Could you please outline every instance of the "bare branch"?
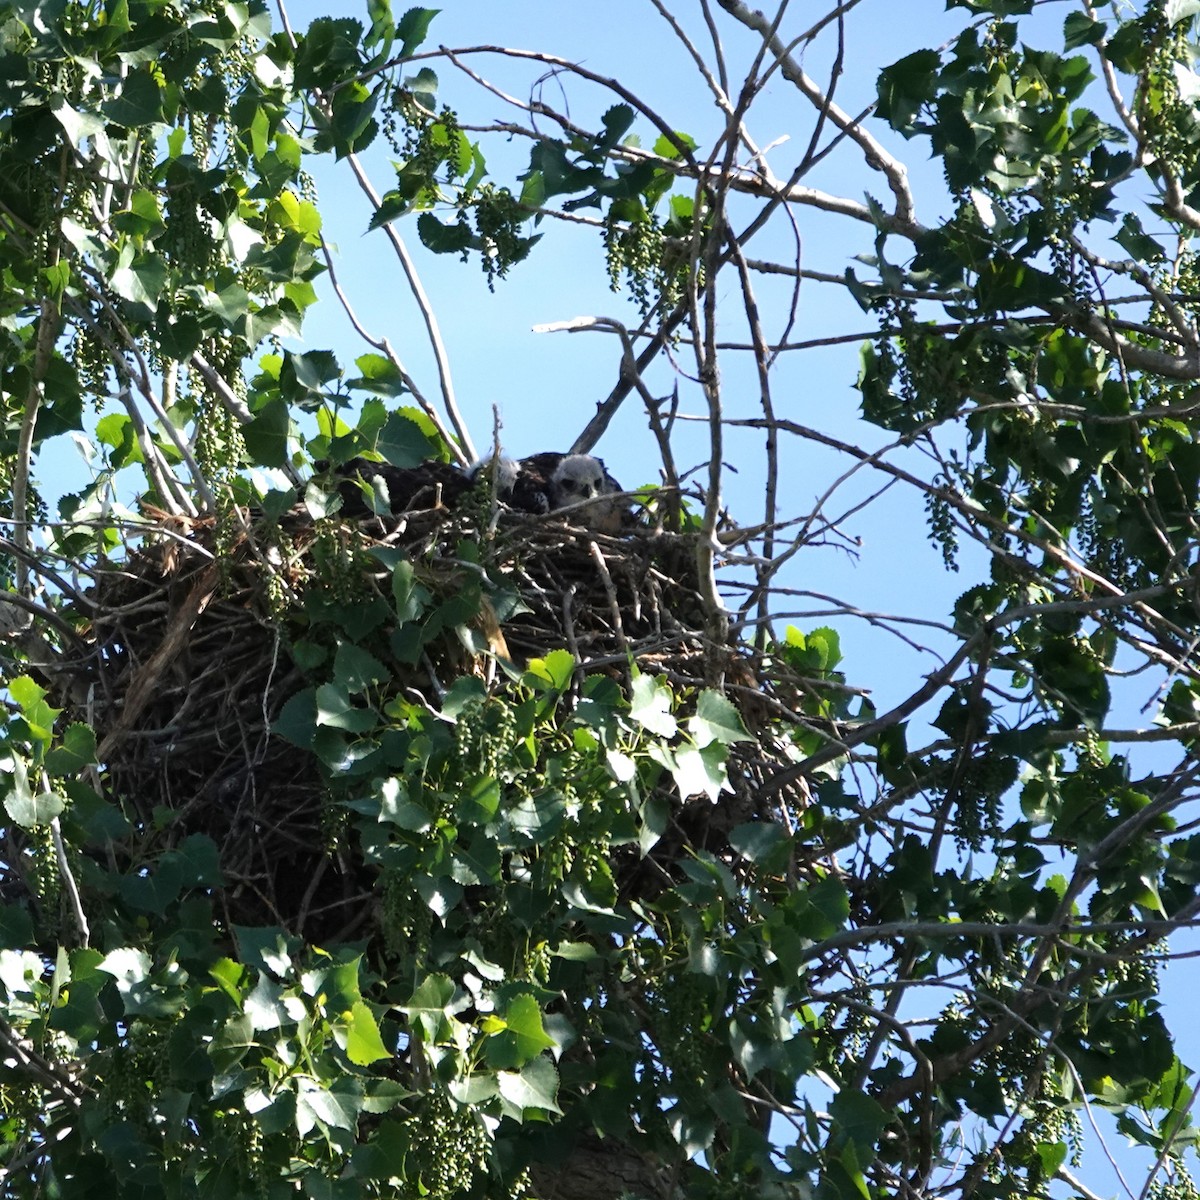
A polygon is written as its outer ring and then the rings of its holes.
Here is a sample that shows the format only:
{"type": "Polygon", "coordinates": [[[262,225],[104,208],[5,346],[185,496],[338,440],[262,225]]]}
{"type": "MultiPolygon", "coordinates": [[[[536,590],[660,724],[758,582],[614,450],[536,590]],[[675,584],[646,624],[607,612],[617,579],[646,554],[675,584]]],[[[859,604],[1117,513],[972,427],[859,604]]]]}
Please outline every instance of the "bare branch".
{"type": "Polygon", "coordinates": [[[355,330],[361,338],[388,358],[418,405],[434,425],[439,434],[459,463],[465,465],[474,459],[465,447],[470,445],[453,437],[442,421],[440,415],[421,390],[386,337],[375,337],[361,323],[337,276],[334,259],[327,241],[322,234],[321,245],[334,293],[355,330]]]}
{"type": "MultiPolygon", "coordinates": [[[[459,440],[463,461],[473,461],[478,455],[457,404],[451,374],[449,359],[435,312],[422,283],[414,261],[393,223],[389,222],[382,227],[402,268],[423,320],[437,366],[443,401],[447,415],[459,440]]],[[[347,158],[359,186],[370,202],[374,210],[378,211],[381,200],[356,155],[350,154],[347,158]]]]}
{"type": "Polygon", "coordinates": [[[883,173],[887,180],[895,202],[894,219],[900,228],[915,229],[914,203],[905,165],[891,155],[862,125],[834,104],[812,81],[789,53],[765,16],[739,0],[717,0],[721,7],[737,21],[760,34],[779,63],[783,75],[801,91],[819,111],[827,112],[830,120],[860,147],[868,164],[883,173]]]}

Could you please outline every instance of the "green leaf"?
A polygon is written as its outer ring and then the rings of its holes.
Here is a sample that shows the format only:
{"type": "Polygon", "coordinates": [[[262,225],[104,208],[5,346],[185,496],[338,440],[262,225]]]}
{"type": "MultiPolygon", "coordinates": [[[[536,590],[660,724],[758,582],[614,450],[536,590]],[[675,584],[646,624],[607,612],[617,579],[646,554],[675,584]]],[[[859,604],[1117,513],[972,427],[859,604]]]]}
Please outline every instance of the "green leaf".
{"type": "Polygon", "coordinates": [[[677,146],[676,142],[686,146],[689,151],[694,151],[697,147],[698,143],[693,137],[685,132],[674,130],[674,141],[665,135],[660,135],[654,144],[653,149],[655,154],[663,158],[676,159],[684,157],[677,146]]]}
{"type": "Polygon", "coordinates": [[[761,1072],[777,1066],[782,1058],[780,1043],[750,1022],[748,1018],[743,1017],[730,1022],[729,1029],[729,1040],[734,1059],[749,1078],[753,1078],[761,1072]]]}
{"type": "Polygon", "coordinates": [[[843,928],[849,919],[850,911],[849,895],[844,884],[837,878],[830,876],[811,886],[808,891],[808,898],[812,906],[828,920],[831,927],[831,932],[843,928]]]}
{"type": "Polygon", "coordinates": [[[869,1163],[875,1159],[878,1141],[889,1118],[889,1114],[873,1098],[860,1091],[848,1088],[839,1091],[830,1104],[830,1113],[840,1129],[840,1133],[856,1147],[858,1163],[869,1163]]]}
{"type": "Polygon", "coordinates": [[[21,709],[21,715],[28,729],[29,735],[37,741],[48,744],[53,739],[53,725],[63,710],[52,707],[45,702],[46,691],[27,676],[17,676],[8,685],[9,693],[21,709]]]}
{"type": "Polygon", "coordinates": [[[96,437],[98,441],[111,447],[114,451],[108,456],[113,467],[118,470],[133,463],[143,462],[143,452],[136,435],[136,429],[130,417],[124,413],[110,413],[101,418],[96,425],[96,437]]]}
{"type": "Polygon", "coordinates": [[[1138,73],[1146,61],[1148,50],[1144,27],[1139,21],[1131,20],[1120,23],[1108,41],[1104,49],[1105,56],[1121,70],[1130,73],[1138,73]]]}
{"type": "Polygon", "coordinates": [[[379,205],[368,223],[368,230],[372,231],[380,228],[408,212],[412,206],[411,198],[399,192],[392,190],[383,196],[379,205]]]}
{"type": "Polygon", "coordinates": [[[402,372],[392,360],[383,355],[375,354],[366,354],[356,359],[355,363],[361,373],[359,377],[347,381],[347,386],[385,396],[392,397],[403,393],[407,388],[402,372]]]}
{"type": "Polygon", "coordinates": [[[596,960],[599,956],[599,952],[592,944],[584,942],[561,942],[553,949],[552,954],[556,957],[560,957],[569,961],[591,962],[596,960]]]}
{"type": "MultiPolygon", "coordinates": [[[[464,887],[452,878],[442,875],[436,877],[426,875],[415,878],[414,884],[416,891],[426,905],[443,922],[447,915],[455,909],[461,901],[464,894],[464,887]]],[[[481,882],[481,876],[471,872],[471,882],[481,882]]]]}
{"type": "Polygon", "coordinates": [[[415,569],[412,563],[406,560],[401,560],[394,565],[392,572],[392,590],[397,618],[402,624],[416,620],[424,613],[432,599],[430,592],[416,580],[415,569]]]}
{"type": "Polygon", "coordinates": [[[786,636],[786,646],[803,652],[800,656],[789,653],[788,660],[805,670],[816,675],[826,675],[841,662],[840,638],[836,630],[828,627],[820,627],[804,634],[789,625],[786,636]]]}
{"type": "Polygon", "coordinates": [[[46,965],[36,953],[20,949],[10,950],[0,950],[0,984],[11,996],[32,995],[39,990],[46,965]]]}
{"type": "Polygon", "coordinates": [[[301,1136],[305,1136],[315,1127],[320,1126],[351,1131],[356,1125],[362,1102],[361,1086],[356,1078],[343,1076],[327,1088],[315,1080],[305,1077],[298,1078],[296,1090],[296,1129],[301,1136]]]}
{"type": "Polygon", "coordinates": [[[1121,227],[1115,237],[1116,241],[1135,259],[1143,263],[1153,263],[1162,261],[1164,257],[1163,248],[1157,240],[1144,232],[1140,219],[1136,214],[1128,213],[1123,216],[1121,227]]]}
{"type": "Polygon", "coordinates": [[[947,9],[954,7],[961,7],[977,14],[989,14],[1000,17],[1027,14],[1033,11],[1034,0],[947,0],[947,9]]]}
{"type": "Polygon", "coordinates": [[[217,290],[202,289],[197,297],[206,310],[218,317],[226,328],[232,331],[244,331],[248,315],[252,307],[249,292],[239,283],[230,283],[217,290]]]}
{"type": "MultiPolygon", "coordinates": [[[[29,788],[29,769],[23,760],[15,755],[8,755],[0,759],[0,786],[4,785],[5,775],[8,782],[8,792],[4,804],[7,814],[20,824],[18,814],[29,817],[35,794],[29,788]]],[[[33,821],[30,828],[38,823],[33,821]]]]}
{"type": "Polygon", "coordinates": [[[226,957],[220,959],[209,968],[209,974],[218,984],[222,991],[241,1007],[243,987],[243,982],[247,975],[247,967],[226,957]]]}
{"type": "Polygon", "coordinates": [[[316,691],[316,725],[358,733],[371,729],[378,723],[379,717],[373,708],[355,706],[351,701],[349,692],[343,687],[331,683],[319,686],[316,691]]]}
{"type": "Polygon", "coordinates": [[[50,109],[64,129],[72,144],[77,145],[103,131],[106,123],[104,118],[97,114],[78,111],[70,107],[62,96],[56,98],[50,109]]]}
{"type": "MultiPolygon", "coordinates": [[[[113,271],[109,281],[113,291],[124,299],[153,311],[156,307],[167,280],[167,268],[163,258],[150,254],[145,254],[135,260],[131,246],[126,246],[127,253],[123,253],[118,267],[113,271]]],[[[244,311],[245,304],[244,300],[239,311],[244,311]]]]}
{"type": "Polygon", "coordinates": [[[470,227],[463,219],[452,224],[444,223],[431,213],[422,211],[417,220],[418,236],[425,247],[435,253],[442,254],[461,254],[471,247],[474,237],[470,227]]]}
{"type": "Polygon", "coordinates": [[[519,1072],[499,1071],[496,1076],[499,1094],[506,1103],[506,1113],[519,1122],[523,1121],[525,1114],[562,1113],[556,1102],[559,1081],[557,1072],[552,1062],[546,1057],[540,1057],[528,1063],[519,1072]]]}
{"type": "Polygon", "coordinates": [[[8,693],[21,709],[24,714],[39,704],[47,694],[46,690],[39,685],[29,676],[19,675],[10,680],[6,685],[8,693]]]}
{"type": "Polygon", "coordinates": [[[534,658],[529,661],[524,679],[526,685],[536,689],[562,693],[569,687],[577,664],[575,658],[569,651],[560,649],[549,652],[544,658],[534,658]]]}
{"type": "Polygon", "coordinates": [[[722,792],[728,789],[726,765],[727,751],[721,743],[713,743],[699,749],[688,745],[676,751],[671,771],[682,799],[701,794],[707,795],[711,803],[716,804],[719,800],[722,792]]]}
{"type": "Polygon", "coordinates": [[[889,122],[893,129],[910,138],[918,129],[918,118],[924,107],[932,101],[936,94],[941,62],[939,54],[933,50],[918,50],[881,71],[877,81],[878,115],[889,122]]]}
{"type": "Polygon", "coordinates": [[[367,1004],[360,1000],[354,1004],[349,1013],[349,1019],[343,1030],[346,1052],[351,1062],[361,1066],[368,1066],[377,1061],[391,1058],[392,1054],[383,1043],[377,1021],[367,1004]]]}
{"type": "Polygon", "coordinates": [[[63,782],[63,789],[71,800],[70,814],[72,823],[78,825],[90,843],[101,844],[122,839],[130,833],[130,825],[118,806],[101,796],[76,778],[65,778],[63,782]]]}
{"type": "MultiPolygon", "coordinates": [[[[873,1200],[871,1191],[859,1162],[859,1155],[854,1142],[847,1142],[841,1149],[834,1160],[835,1167],[829,1172],[834,1179],[838,1178],[838,1168],[857,1196],[864,1200],[873,1200]]],[[[839,1185],[830,1190],[835,1194],[845,1196],[845,1188],[839,1185]]]]}
{"type": "Polygon", "coordinates": [[[284,705],[272,727],[273,732],[304,749],[311,749],[317,725],[316,689],[308,688],[290,698],[284,705]]]}
{"type": "Polygon", "coordinates": [[[380,806],[378,820],[394,824],[401,829],[417,833],[421,833],[430,828],[433,822],[430,812],[426,808],[410,799],[408,790],[403,781],[395,777],[389,777],[379,785],[380,806]]]}
{"type": "Polygon", "coordinates": [[[668,684],[660,678],[642,674],[636,677],[633,682],[630,712],[630,718],[645,729],[664,738],[673,738],[677,732],[677,723],[671,712],[675,698],[668,684]]]}
{"type": "Polygon", "coordinates": [[[1107,28],[1105,23],[1091,18],[1086,13],[1069,13],[1064,20],[1064,48],[1070,50],[1085,45],[1100,43],[1104,38],[1107,28]]]}
{"type": "Polygon", "coordinates": [[[62,297],[71,279],[71,270],[69,261],[64,257],[56,263],[41,269],[41,276],[46,282],[49,293],[56,302],[61,302],[62,297]]]}
{"type": "Polygon", "coordinates": [[[375,444],[376,451],[392,466],[403,468],[413,468],[436,454],[436,446],[413,420],[404,414],[392,413],[385,423],[375,444]]]}
{"type": "Polygon", "coordinates": [[[455,720],[466,709],[487,696],[487,688],[484,682],[476,676],[468,675],[455,680],[443,698],[441,707],[442,715],[455,720]]]}
{"type": "Polygon", "coordinates": [[[488,776],[471,783],[466,790],[460,793],[459,803],[456,809],[456,820],[463,825],[486,825],[494,818],[499,808],[502,796],[498,781],[494,777],[488,776]]]}
{"type": "Polygon", "coordinates": [[[129,128],[133,128],[163,121],[162,94],[150,67],[130,71],[124,80],[116,97],[103,103],[100,108],[110,122],[129,128]]]}
{"type": "Polygon", "coordinates": [[[289,435],[291,431],[290,414],[286,403],[280,399],[273,399],[256,411],[251,421],[241,428],[247,451],[254,463],[268,467],[284,467],[289,461],[289,435]]]}
{"type": "Polygon", "coordinates": [[[426,108],[432,111],[436,106],[436,95],[438,87],[438,76],[431,68],[423,66],[416,74],[405,78],[404,84],[413,94],[416,100],[426,108]]]}
{"type": "Polygon", "coordinates": [[[292,1022],[282,1001],[283,987],[262,973],[252,991],[244,999],[243,1010],[250,1023],[251,1029],[255,1032],[277,1029],[292,1022]]]}
{"type": "Polygon", "coordinates": [[[34,793],[29,786],[26,767],[20,758],[10,758],[8,763],[9,777],[9,791],[4,802],[5,809],[14,822],[23,828],[34,829],[47,825],[65,809],[66,803],[64,796],[51,792],[34,793]]]}
{"type": "Polygon", "coordinates": [[[370,686],[381,682],[389,677],[389,671],[375,657],[352,642],[340,642],[335,653],[334,666],[334,682],[351,694],[355,694],[366,691],[370,686]]]}
{"type": "Polygon", "coordinates": [[[412,1090],[395,1081],[387,1079],[373,1078],[367,1082],[362,1111],[370,1113],[382,1114],[392,1110],[398,1104],[415,1095],[412,1090]]]}
{"type": "Polygon", "coordinates": [[[1066,1142],[1038,1142],[1033,1146],[1041,1165],[1041,1172],[1044,1178],[1049,1179],[1053,1178],[1066,1160],[1068,1149],[1066,1142]]]}
{"type": "Polygon", "coordinates": [[[789,846],[789,838],[780,826],[772,822],[749,822],[737,826],[729,833],[729,843],[735,851],[751,862],[761,864],[769,861],[777,854],[789,846]]]}
{"type": "Polygon", "coordinates": [[[527,994],[518,994],[509,1003],[500,1028],[489,1037],[486,1044],[487,1059],[491,1066],[503,1071],[522,1067],[544,1051],[554,1049],[557,1043],[545,1032],[541,1010],[535,998],[527,994]]]}
{"type": "Polygon", "coordinates": [[[291,973],[293,968],[292,948],[284,931],[276,927],[261,927],[233,926],[241,959],[246,963],[269,971],[281,980],[291,973]]]}
{"type": "Polygon", "coordinates": [[[406,11],[397,24],[396,35],[402,42],[399,57],[404,58],[412,55],[426,39],[429,27],[433,19],[441,10],[415,7],[406,11]]]}
{"type": "Polygon", "coordinates": [[[151,967],[151,960],[145,952],[137,948],[129,947],[113,950],[97,965],[97,969],[115,977],[118,989],[123,995],[142,984],[149,978],[151,967]]]}
{"type": "Polygon", "coordinates": [[[606,151],[617,145],[633,123],[635,115],[632,107],[626,104],[620,104],[610,107],[603,115],[602,120],[604,131],[599,140],[599,149],[606,151]]]}
{"type": "Polygon", "coordinates": [[[144,912],[162,916],[187,888],[219,886],[222,882],[217,847],[208,835],[192,834],[174,849],[163,853],[150,871],[145,870],[122,876],[120,882],[121,894],[129,905],[144,912]]]}
{"type": "Polygon", "coordinates": [[[184,886],[220,886],[222,882],[219,850],[212,838],[205,834],[189,834],[173,851],[168,852],[179,867],[184,886]]]}
{"type": "Polygon", "coordinates": [[[96,736],[90,726],[80,723],[72,723],[64,733],[60,745],[51,750],[46,759],[46,768],[51,775],[75,775],[96,761],[96,736]]]}
{"type": "Polygon", "coordinates": [[[665,1116],[670,1130],[682,1153],[688,1158],[692,1158],[704,1152],[712,1145],[715,1135],[715,1123],[711,1113],[688,1111],[682,1104],[666,1111],[665,1116]]]}
{"type": "Polygon", "coordinates": [[[690,719],[688,726],[699,747],[703,748],[713,742],[728,744],[753,739],[747,731],[736,707],[720,693],[712,689],[705,689],[699,696],[696,716],[690,719]]]}
{"type": "Polygon", "coordinates": [[[367,9],[371,22],[371,27],[363,41],[364,50],[379,47],[375,61],[381,61],[388,57],[395,38],[398,34],[392,13],[390,0],[368,0],[367,9]]]}
{"type": "Polygon", "coordinates": [[[32,919],[27,909],[15,904],[0,904],[0,948],[15,949],[29,945],[34,936],[32,919]]]}
{"type": "Polygon", "coordinates": [[[418,1023],[427,1041],[436,1044],[451,1030],[449,1010],[456,989],[453,980],[444,974],[433,974],[426,977],[415,990],[408,1004],[399,1006],[401,1011],[418,1023]]]}

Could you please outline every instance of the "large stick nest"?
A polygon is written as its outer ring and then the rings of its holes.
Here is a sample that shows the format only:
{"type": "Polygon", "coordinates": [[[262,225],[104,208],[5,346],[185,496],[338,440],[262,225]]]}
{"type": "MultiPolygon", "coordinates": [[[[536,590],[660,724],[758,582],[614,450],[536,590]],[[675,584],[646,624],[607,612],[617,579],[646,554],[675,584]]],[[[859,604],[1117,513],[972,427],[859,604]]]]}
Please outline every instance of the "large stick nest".
{"type": "MultiPolygon", "coordinates": [[[[437,708],[446,688],[464,673],[495,681],[497,654],[520,666],[559,647],[573,653],[583,673],[604,671],[625,685],[632,667],[666,676],[677,689],[724,685],[756,740],[737,745],[729,776],[734,789],[720,804],[672,797],[674,827],[655,852],[667,859],[686,842],[722,852],[732,826],[772,815],[756,794],[762,781],[787,763],[771,730],[797,682],[765,678],[762,663],[731,639],[715,641],[698,585],[695,538],[632,525],[621,537],[596,534],[558,519],[499,512],[484,499],[447,510],[435,494],[431,502],[392,516],[357,515],[315,522],[299,509],[272,523],[235,514],[235,523],[167,521],[134,552],[98,573],[85,651],[66,664],[70,681],[58,694],[75,699],[73,717],[97,729],[107,792],[122,805],[133,832],[120,850],[130,870],[200,832],[215,840],[226,886],[219,895],[228,922],[279,925],[317,941],[362,935],[371,929],[373,873],[335,838],[318,761],[271,731],[286,702],[309,683],[295,648],[313,601],[377,612],[383,600],[395,625],[390,565],[400,555],[413,564],[420,585],[443,600],[459,593],[485,570],[510,603],[485,600],[427,639],[418,651],[387,662],[398,692],[437,708]],[[464,544],[483,547],[480,563],[463,556],[464,544]]],[[[633,858],[623,869],[626,891],[640,892],[649,876],[633,858]]],[[[802,803],[803,784],[769,805],[802,803]]]]}

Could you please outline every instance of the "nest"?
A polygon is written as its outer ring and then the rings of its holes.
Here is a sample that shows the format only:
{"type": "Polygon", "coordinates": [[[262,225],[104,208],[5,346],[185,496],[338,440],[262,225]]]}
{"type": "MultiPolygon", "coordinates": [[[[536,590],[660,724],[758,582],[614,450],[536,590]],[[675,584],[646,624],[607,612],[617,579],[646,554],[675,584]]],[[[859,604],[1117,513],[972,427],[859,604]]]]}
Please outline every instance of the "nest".
{"type": "MultiPolygon", "coordinates": [[[[495,679],[497,655],[518,665],[565,647],[587,673],[603,670],[625,685],[635,661],[641,670],[699,688],[723,678],[757,741],[738,744],[731,768],[732,794],[722,804],[674,799],[675,841],[721,850],[730,827],[761,814],[758,784],[782,765],[766,732],[780,705],[755,663],[732,641],[714,641],[698,588],[694,539],[636,527],[620,538],[573,528],[560,519],[481,511],[482,505],[449,510],[436,502],[398,515],[313,522],[304,512],[289,513],[278,523],[241,524],[233,534],[211,522],[167,522],[134,553],[99,573],[91,597],[95,606],[84,652],[66,663],[74,719],[86,720],[103,735],[98,759],[106,768],[106,791],[121,804],[132,831],[120,851],[130,872],[198,833],[215,840],[225,886],[216,893],[229,924],[279,925],[317,942],[364,935],[372,919],[373,872],[332,836],[317,759],[272,732],[285,704],[310,682],[298,664],[296,616],[307,598],[330,604],[392,604],[388,563],[400,556],[412,563],[420,585],[443,599],[478,581],[482,571],[503,584],[460,626],[446,628],[417,653],[387,664],[400,693],[437,707],[446,688],[464,673],[495,679]],[[486,565],[464,558],[463,545],[485,546],[486,565]]],[[[631,863],[626,882],[638,891],[636,863],[631,863]]]]}

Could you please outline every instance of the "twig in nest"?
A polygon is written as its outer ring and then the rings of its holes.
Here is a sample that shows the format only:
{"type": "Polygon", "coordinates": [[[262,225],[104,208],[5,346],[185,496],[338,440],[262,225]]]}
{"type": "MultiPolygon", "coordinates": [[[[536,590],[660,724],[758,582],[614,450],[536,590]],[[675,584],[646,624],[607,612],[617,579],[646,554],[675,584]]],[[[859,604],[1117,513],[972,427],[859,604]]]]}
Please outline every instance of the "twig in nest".
{"type": "MultiPolygon", "coordinates": [[[[372,924],[379,910],[365,901],[376,875],[372,866],[348,850],[322,864],[321,838],[315,820],[325,788],[313,759],[271,736],[271,719],[308,682],[273,629],[275,611],[267,601],[261,558],[240,538],[223,559],[218,572],[210,558],[215,532],[210,521],[177,525],[191,536],[173,536],[171,546],[148,544],[97,576],[86,654],[71,661],[82,682],[95,692],[91,722],[111,727],[120,722],[120,738],[105,748],[106,786],[117,799],[171,811],[172,820],[164,827],[135,823],[128,844],[117,844],[121,864],[139,861],[195,831],[217,841],[226,887],[220,890],[224,918],[232,924],[281,924],[318,941],[335,936],[332,923],[372,924]]],[[[492,596],[489,579],[523,601],[501,627],[489,603],[471,621],[465,662],[453,629],[430,642],[425,659],[392,663],[394,689],[437,713],[447,690],[443,686],[462,673],[490,669],[506,642],[516,663],[567,647],[580,665],[576,679],[601,670],[622,683],[632,660],[662,671],[686,689],[703,685],[706,678],[706,616],[698,588],[692,537],[632,530],[618,540],[568,526],[562,519],[501,512],[496,539],[485,543],[486,578],[480,579],[483,595],[492,596]]],[[[460,540],[482,540],[489,515],[483,504],[436,510],[414,509],[345,525],[368,553],[379,546],[397,547],[421,572],[423,582],[439,603],[462,589],[464,571],[483,572],[479,563],[460,560],[460,540]]],[[[312,548],[312,522],[300,512],[280,522],[290,538],[288,570],[310,587],[320,585],[312,548]]],[[[788,759],[770,750],[732,777],[744,808],[788,759]]],[[[365,591],[383,595],[388,573],[369,559],[360,580],[365,591]]],[[[765,715],[773,721],[786,718],[773,704],[765,715]]],[[[779,693],[767,686],[765,694],[777,702],[779,693]]],[[[751,664],[756,677],[771,674],[751,664]]]]}
{"type": "Polygon", "coordinates": [[[318,886],[328,866],[328,858],[322,857],[317,863],[313,871],[311,880],[306,888],[300,904],[297,919],[297,927],[302,929],[306,923],[312,901],[318,886]]]}
{"type": "Polygon", "coordinates": [[[563,635],[569,651],[575,659],[577,664],[581,664],[583,660],[578,644],[575,629],[572,607],[577,585],[572,582],[562,594],[562,607],[563,635]]]}
{"type": "MultiPolygon", "coordinates": [[[[632,664],[633,660],[624,631],[620,607],[615,587],[605,559],[596,541],[589,541],[589,552],[597,567],[608,598],[610,610],[613,620],[613,631],[618,647],[627,655],[627,664],[632,664]]],[[[626,682],[632,693],[632,683],[631,666],[626,665],[626,682]]]]}
{"type": "Polygon", "coordinates": [[[218,573],[215,564],[205,568],[183,604],[173,618],[157,650],[140,670],[126,693],[124,709],[97,751],[98,761],[106,761],[125,734],[132,727],[144,708],[156,694],[160,677],[182,649],[193,627],[213,596],[217,585],[218,573]]]}

